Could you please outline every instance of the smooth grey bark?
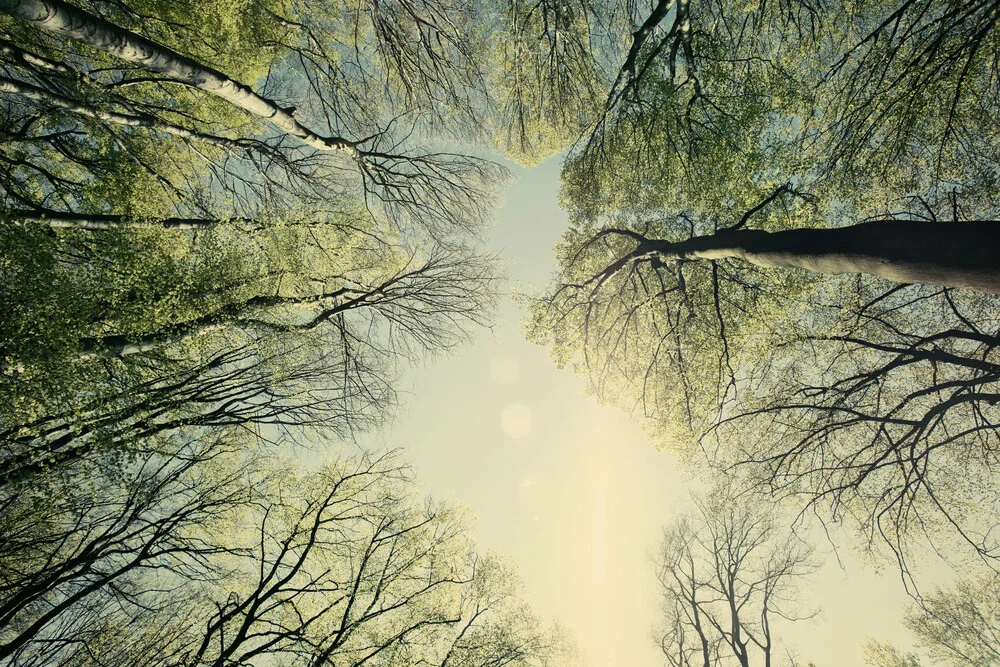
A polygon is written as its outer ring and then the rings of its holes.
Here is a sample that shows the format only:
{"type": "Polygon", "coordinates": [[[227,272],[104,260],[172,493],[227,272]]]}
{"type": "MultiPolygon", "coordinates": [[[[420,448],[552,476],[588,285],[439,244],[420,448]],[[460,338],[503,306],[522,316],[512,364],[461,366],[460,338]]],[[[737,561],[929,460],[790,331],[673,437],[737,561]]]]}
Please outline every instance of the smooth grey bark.
{"type": "Polygon", "coordinates": [[[204,133],[168,123],[147,114],[125,114],[97,109],[30,84],[0,76],[0,92],[14,93],[26,98],[42,102],[54,107],[60,108],[85,117],[113,124],[136,127],[140,127],[206,143],[229,150],[248,150],[254,143],[204,133]]]}
{"type": "Polygon", "coordinates": [[[87,75],[72,69],[63,64],[42,57],[34,53],[27,51],[4,39],[0,38],[0,52],[9,58],[27,66],[46,70],[72,76],[86,77],[87,75]]]}
{"type": "Polygon", "coordinates": [[[46,209],[34,210],[24,210],[16,209],[6,211],[6,217],[11,220],[44,225],[53,228],[67,228],[93,230],[99,230],[133,228],[161,228],[183,230],[207,229],[228,222],[244,223],[251,222],[245,219],[224,220],[193,218],[170,217],[158,220],[131,220],[122,215],[70,213],[46,209]]]}
{"type": "Polygon", "coordinates": [[[90,47],[115,56],[127,62],[168,76],[175,81],[189,85],[221,98],[256,116],[264,118],[286,133],[319,150],[345,152],[355,157],[359,154],[357,143],[344,138],[323,136],[304,126],[295,119],[291,110],[283,108],[274,101],[261,96],[248,86],[234,80],[221,72],[125,29],[59,0],[0,0],[0,10],[14,17],[31,23],[51,33],[83,43],[90,47]]]}
{"type": "Polygon", "coordinates": [[[742,259],[758,266],[794,268],[827,274],[860,273],[878,276],[895,282],[929,284],[1000,294],[1000,221],[978,221],[947,223],[894,220],[881,220],[832,229],[801,229],[772,232],[753,230],[722,231],[712,235],[695,237],[678,242],[646,238],[632,232],[617,231],[640,241],[634,251],[611,266],[602,275],[606,278],[636,259],[653,257],[663,260],[703,260],[742,259]]]}

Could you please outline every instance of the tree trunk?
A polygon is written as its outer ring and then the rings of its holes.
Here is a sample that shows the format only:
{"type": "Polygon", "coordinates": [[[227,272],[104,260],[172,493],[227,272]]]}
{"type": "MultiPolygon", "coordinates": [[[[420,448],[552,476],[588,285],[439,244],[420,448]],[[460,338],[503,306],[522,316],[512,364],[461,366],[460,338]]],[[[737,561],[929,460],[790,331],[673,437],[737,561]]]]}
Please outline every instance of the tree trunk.
{"type": "Polygon", "coordinates": [[[368,291],[362,291],[349,288],[341,288],[328,293],[305,297],[255,296],[242,303],[226,305],[219,311],[206,314],[191,321],[176,325],[170,333],[154,333],[139,337],[129,337],[117,335],[80,339],[77,355],[77,359],[84,360],[96,357],[115,358],[128,356],[161,348],[167,345],[222,329],[230,325],[263,328],[279,332],[291,333],[312,330],[339,312],[370,306],[369,297],[379,294],[379,288],[368,291]],[[279,306],[303,305],[308,306],[322,306],[326,302],[334,302],[304,322],[278,323],[252,317],[251,313],[255,310],[279,306]],[[335,301],[346,294],[355,295],[345,300],[335,301]]]}
{"type": "Polygon", "coordinates": [[[135,127],[140,127],[210,144],[228,150],[246,151],[254,147],[254,143],[200,132],[172,124],[146,114],[125,114],[109,111],[98,110],[87,105],[29,84],[17,81],[0,76],[0,92],[12,93],[84,116],[107,123],[135,127]]]}
{"type": "Polygon", "coordinates": [[[345,152],[357,157],[357,143],[340,137],[327,137],[319,135],[301,124],[293,116],[291,110],[285,109],[272,100],[262,97],[249,87],[230,78],[221,72],[134,33],[81,10],[60,0],[0,0],[0,10],[59,36],[76,40],[90,47],[117,57],[127,62],[165,75],[176,81],[189,85],[221,98],[252,114],[266,119],[285,132],[320,150],[345,152]]]}
{"type": "Polygon", "coordinates": [[[666,260],[724,259],[739,258],[759,266],[797,268],[819,273],[865,273],[901,283],[920,283],[968,289],[981,292],[1000,294],[1000,221],[979,221],[954,223],[885,220],[832,229],[798,229],[770,233],[756,230],[723,231],[713,235],[696,237],[676,243],[662,240],[648,239],[641,241],[632,256],[651,256],[666,260]]]}
{"type": "Polygon", "coordinates": [[[45,209],[33,210],[14,209],[6,212],[5,217],[11,220],[43,225],[53,228],[66,228],[92,230],[125,229],[130,228],[161,228],[183,230],[198,230],[211,228],[227,222],[245,224],[253,222],[244,218],[227,220],[173,217],[151,220],[133,220],[121,215],[73,213],[45,209]]]}

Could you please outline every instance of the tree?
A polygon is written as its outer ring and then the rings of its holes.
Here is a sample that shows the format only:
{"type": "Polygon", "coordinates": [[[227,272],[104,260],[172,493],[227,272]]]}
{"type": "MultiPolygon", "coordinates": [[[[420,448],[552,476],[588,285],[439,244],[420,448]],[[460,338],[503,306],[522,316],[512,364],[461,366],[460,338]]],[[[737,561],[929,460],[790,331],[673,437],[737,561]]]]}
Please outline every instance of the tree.
{"type": "Polygon", "coordinates": [[[967,15],[947,3],[870,4],[857,11],[845,4],[770,3],[747,6],[714,1],[696,6],[652,3],[635,16],[632,36],[623,43],[601,115],[564,166],[562,195],[572,223],[557,251],[562,276],[532,304],[531,336],[586,375],[595,393],[648,419],[663,443],[685,452],[704,451],[721,470],[745,465],[758,490],[800,496],[835,519],[855,519],[870,546],[885,541],[905,570],[909,545],[930,535],[940,547],[956,541],[990,559],[998,555],[990,535],[995,514],[969,510],[995,477],[994,374],[996,268],[961,240],[974,230],[995,234],[996,121],[979,113],[996,91],[997,74],[980,49],[995,38],[988,9],[969,5],[967,15]],[[934,256],[910,254],[907,241],[921,238],[934,256]],[[954,103],[947,109],[929,102],[933,89],[954,103]],[[973,470],[958,484],[958,469],[973,470]]]}
{"type": "Polygon", "coordinates": [[[223,534],[238,508],[247,502],[239,456],[230,442],[171,442],[160,440],[160,452],[144,454],[122,467],[111,457],[93,457],[85,464],[62,470],[62,475],[39,476],[31,483],[2,489],[4,534],[0,544],[2,615],[0,622],[0,658],[5,664],[34,664],[54,659],[67,648],[87,642],[88,624],[108,613],[119,616],[124,631],[162,612],[176,611],[177,598],[170,593],[179,578],[197,580],[210,555],[223,556],[227,549],[205,542],[205,535],[223,534]],[[157,585],[157,571],[172,572],[157,585]],[[54,628],[59,634],[53,642],[44,641],[54,628]]]}
{"type": "Polygon", "coordinates": [[[743,6],[723,0],[698,4],[658,2],[630,6],[630,34],[612,47],[609,70],[615,72],[596,126],[568,167],[573,179],[585,182],[608,200],[645,199],[650,185],[656,183],[652,197],[661,197],[678,187],[695,196],[725,195],[742,182],[797,176],[811,190],[828,189],[847,202],[883,189],[902,194],[937,188],[943,191],[958,187],[995,203],[991,177],[997,127],[987,110],[996,97],[1000,79],[988,53],[995,36],[992,10],[984,5],[958,6],[948,2],[867,3],[863,8],[850,3],[785,2],[743,6]],[[693,193],[707,176],[713,192],[693,193]],[[615,174],[614,180],[602,182],[603,174],[615,174]]]}
{"type": "Polygon", "coordinates": [[[774,664],[781,653],[775,627],[781,620],[796,620],[794,592],[799,579],[811,571],[810,551],[798,538],[785,532],[773,519],[732,498],[716,498],[700,506],[695,517],[679,519],[666,529],[657,557],[657,575],[662,591],[662,616],[659,643],[668,665],[673,667],[774,664]]]}
{"type": "MultiPolygon", "coordinates": [[[[466,63],[472,55],[423,47],[417,50],[429,59],[399,52],[399,44],[410,44],[402,23],[378,12],[346,14],[357,21],[354,34],[367,33],[364,16],[375,22],[372,37],[378,57],[372,57],[335,12],[306,4],[295,9],[307,13],[308,26],[282,17],[280,8],[262,6],[260,26],[204,55],[229,66],[242,48],[260,49],[264,75],[269,65],[282,65],[264,87],[281,85],[282,76],[306,78],[294,105],[267,96],[184,50],[200,50],[170,8],[159,8],[166,31],[154,26],[147,37],[110,20],[139,21],[141,17],[127,9],[122,16],[100,4],[93,13],[62,2],[11,2],[3,10],[45,32],[39,33],[16,21],[10,26],[18,41],[4,40],[4,52],[12,66],[0,89],[10,97],[11,154],[8,195],[27,209],[48,208],[38,195],[58,195],[58,213],[102,214],[126,212],[82,196],[93,179],[79,177],[81,169],[103,181],[104,172],[116,170],[105,157],[109,149],[121,151],[129,180],[146,179],[147,194],[158,195],[139,215],[188,218],[207,201],[218,200],[217,188],[229,194],[220,205],[233,209],[219,216],[253,217],[256,200],[281,196],[321,200],[335,193],[360,189],[367,203],[403,227],[422,226],[440,237],[458,229],[467,230],[489,212],[489,200],[483,196],[500,171],[494,164],[469,156],[401,147],[405,137],[415,135],[418,118],[441,100],[428,96],[432,90],[461,90],[454,77],[475,65],[466,63]],[[398,80],[423,89],[424,108],[406,112],[394,91],[398,80]],[[387,76],[388,104],[366,90],[368,78],[387,76]],[[334,65],[351,54],[360,71],[357,81],[334,65]],[[66,175],[46,164],[52,157],[50,151],[76,175],[66,175]],[[326,130],[315,130],[299,118],[309,115],[323,119],[326,130]],[[25,182],[40,182],[42,193],[18,189],[25,182]],[[174,147],[161,156],[149,141],[174,147]],[[208,184],[189,173],[195,169],[212,177],[208,184]],[[359,138],[340,136],[347,125],[359,138]],[[71,39],[69,47],[49,34],[71,39]],[[260,127],[265,118],[272,129],[260,127]]],[[[436,12],[446,25],[447,12],[461,10],[427,3],[427,26],[436,12]]],[[[455,34],[470,21],[455,19],[448,45],[473,43],[455,34]]],[[[457,117],[476,106],[468,99],[464,108],[451,107],[446,113],[457,117]]],[[[218,215],[219,203],[210,207],[210,217],[218,215]]]]}
{"type": "Polygon", "coordinates": [[[141,447],[142,439],[163,432],[242,425],[254,429],[270,427],[270,437],[303,428],[344,435],[381,421],[393,405],[393,378],[401,361],[447,349],[461,341],[468,326],[483,323],[493,299],[490,261],[460,250],[437,249],[424,257],[370,236],[349,217],[275,227],[249,236],[239,225],[222,225],[198,233],[159,229],[78,233],[75,258],[63,256],[73,248],[35,228],[10,228],[5,299],[10,317],[5,323],[5,383],[18,399],[2,409],[2,478],[8,481],[83,455],[93,449],[141,447]],[[25,266],[33,251],[47,261],[25,266]]]}
{"type": "Polygon", "coordinates": [[[343,436],[383,422],[394,398],[394,376],[400,364],[460,343],[469,325],[483,324],[493,297],[493,262],[466,248],[465,235],[489,215],[501,168],[475,156],[420,150],[428,138],[466,139],[478,133],[491,104],[482,82],[493,18],[463,4],[433,1],[381,3],[259,2],[238,13],[224,1],[112,3],[0,2],[0,91],[3,139],[0,155],[2,303],[9,316],[0,328],[0,384],[15,398],[0,409],[0,614],[0,663],[157,665],[330,664],[542,665],[560,653],[558,642],[513,595],[514,577],[495,559],[474,554],[460,510],[417,501],[405,468],[392,457],[341,462],[307,470],[255,447],[304,432],[343,436]]]}
{"type": "Polygon", "coordinates": [[[919,667],[923,664],[918,656],[912,653],[905,653],[890,644],[870,640],[864,646],[866,663],[874,667],[919,667]]]}
{"type": "Polygon", "coordinates": [[[997,634],[1000,610],[997,605],[997,583],[993,575],[976,581],[964,579],[949,587],[938,589],[909,610],[905,620],[907,627],[915,634],[919,643],[936,663],[943,665],[979,665],[988,666],[1000,664],[1000,645],[997,634]]]}
{"type": "MultiPolygon", "coordinates": [[[[4,618],[0,619],[0,661],[4,664],[75,664],[214,665],[263,664],[271,660],[294,665],[371,664],[540,665],[557,656],[560,645],[516,599],[512,577],[496,559],[473,553],[461,511],[443,505],[415,500],[408,473],[395,456],[331,462],[311,471],[276,459],[265,460],[234,448],[177,442],[174,448],[136,458],[125,470],[100,463],[83,465],[45,491],[22,487],[38,503],[14,503],[0,548],[4,618]]],[[[15,497],[3,491],[8,504],[15,497]]]]}
{"type": "Polygon", "coordinates": [[[772,365],[769,379],[764,364],[756,370],[757,386],[719,427],[717,443],[730,436],[737,422],[744,429],[761,429],[755,441],[744,439],[720,459],[747,462],[765,488],[774,493],[795,493],[828,510],[829,515],[859,524],[868,547],[887,544],[910,584],[911,545],[929,540],[944,551],[971,548],[979,557],[994,560],[998,552],[991,536],[998,516],[991,491],[997,474],[993,453],[996,447],[995,374],[996,325],[991,299],[976,294],[906,287],[884,294],[882,287],[858,283],[830,287],[857,290],[856,302],[841,316],[822,323],[829,328],[788,342],[789,359],[816,359],[816,367],[772,365]]]}
{"type": "Polygon", "coordinates": [[[917,667],[922,664],[956,667],[971,665],[990,666],[1000,664],[1000,644],[997,633],[998,624],[997,587],[996,577],[992,573],[985,578],[973,579],[964,578],[946,587],[939,588],[921,600],[912,604],[905,617],[905,624],[915,637],[920,652],[905,654],[888,644],[871,640],[868,647],[869,663],[881,667],[917,667]]]}
{"type": "MultiPolygon", "coordinates": [[[[866,275],[830,276],[791,272],[780,265],[843,271],[855,260],[872,261],[859,235],[883,229],[913,229],[913,236],[888,236],[884,248],[901,249],[900,238],[919,238],[923,230],[948,238],[931,247],[946,253],[950,243],[959,243],[965,228],[994,232],[995,222],[953,223],[918,221],[878,221],[859,227],[772,232],[746,230],[746,217],[719,231],[674,242],[652,235],[653,224],[572,230],[562,251],[563,283],[533,305],[535,337],[589,373],[596,391],[648,416],[670,445],[687,452],[696,441],[722,469],[741,464],[755,471],[751,478],[769,493],[793,494],[827,508],[829,517],[856,519],[869,545],[886,541],[904,569],[911,540],[931,535],[942,546],[955,537],[989,559],[998,555],[989,536],[994,513],[971,511],[995,477],[994,409],[996,328],[991,296],[948,289],[900,285],[892,288],[866,275]],[[811,252],[799,241],[816,240],[811,252]]],[[[716,218],[689,216],[693,230],[715,227],[716,218]]],[[[877,272],[901,271],[882,253],[877,272]]],[[[928,262],[921,271],[946,270],[928,262]]]]}
{"type": "Polygon", "coordinates": [[[468,324],[483,324],[492,298],[492,262],[466,249],[463,235],[488,216],[500,168],[471,156],[396,149],[417,131],[396,131],[424,115],[473,113],[472,96],[460,99],[461,76],[478,77],[471,16],[461,7],[431,2],[345,12],[306,3],[286,7],[262,3],[214,33],[202,29],[204,17],[230,11],[211,2],[182,8],[156,2],[142,9],[100,3],[78,7],[61,2],[8,3],[2,47],[8,139],[0,153],[5,213],[5,304],[11,313],[1,342],[3,382],[18,398],[1,417],[4,480],[21,477],[105,447],[143,448],[142,439],[167,430],[201,431],[240,423],[271,438],[293,429],[321,429],[341,436],[382,421],[393,402],[393,375],[402,360],[445,349],[461,340],[468,324]],[[39,290],[38,271],[43,270],[53,288],[39,290]],[[385,96],[372,91],[372,80],[384,79],[385,96]],[[301,98],[293,114],[287,95],[301,98]],[[259,89],[239,80],[263,80],[259,89]]]}
{"type": "Polygon", "coordinates": [[[536,163],[575,142],[590,124],[597,110],[603,75],[603,69],[592,47],[595,37],[608,19],[602,15],[603,6],[585,0],[528,2],[513,0],[502,4],[503,36],[501,42],[503,66],[495,71],[496,79],[491,86],[498,100],[497,128],[494,143],[521,161],[536,163]]]}
{"type": "Polygon", "coordinates": [[[677,242],[648,238],[632,230],[607,228],[596,233],[592,241],[607,235],[617,234],[636,241],[635,249],[583,284],[600,283],[631,264],[643,261],[656,262],[740,259],[765,268],[794,268],[828,274],[863,273],[903,283],[921,283],[963,288],[989,293],[1000,293],[999,267],[984,247],[996,243],[1000,228],[998,221],[978,221],[949,225],[913,220],[880,220],[831,229],[802,229],[773,232],[739,229],[739,224],[710,236],[698,236],[677,242]]]}

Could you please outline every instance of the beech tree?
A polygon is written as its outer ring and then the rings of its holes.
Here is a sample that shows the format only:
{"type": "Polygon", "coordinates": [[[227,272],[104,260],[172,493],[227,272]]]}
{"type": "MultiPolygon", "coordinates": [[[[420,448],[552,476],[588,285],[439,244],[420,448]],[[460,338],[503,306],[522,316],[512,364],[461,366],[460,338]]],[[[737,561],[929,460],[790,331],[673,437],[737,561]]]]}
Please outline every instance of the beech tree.
{"type": "Polygon", "coordinates": [[[911,605],[904,618],[904,623],[913,634],[919,651],[906,653],[887,643],[871,640],[866,647],[868,663],[876,667],[918,667],[922,665],[948,667],[964,665],[978,665],[989,666],[1000,664],[1000,646],[997,635],[998,613],[996,601],[997,584],[993,573],[982,578],[963,578],[948,586],[940,588],[911,605]]]}
{"type": "Polygon", "coordinates": [[[496,165],[472,156],[419,149],[421,142],[440,135],[449,140],[485,139],[484,131],[498,134],[497,142],[526,157],[557,150],[573,139],[589,121],[600,73],[587,44],[601,20],[587,4],[529,7],[499,2],[478,8],[435,0],[344,7],[305,1],[279,7],[264,3],[215,32],[203,28],[226,9],[207,2],[185,10],[153,3],[148,10],[111,5],[39,1],[7,3],[3,52],[6,69],[0,85],[10,150],[6,161],[5,197],[10,218],[88,225],[164,220],[168,226],[201,226],[214,219],[254,219],[262,202],[290,198],[301,203],[320,203],[332,193],[360,195],[375,216],[386,215],[399,229],[424,229],[440,240],[457,229],[467,231],[491,213],[491,191],[503,174],[496,165]],[[498,137],[515,126],[520,137],[498,137]],[[493,58],[501,50],[510,68],[493,58]],[[549,37],[535,40],[536,27],[549,37]]]}
{"type": "Polygon", "coordinates": [[[684,452],[703,451],[722,469],[745,465],[757,490],[798,496],[831,519],[850,519],[872,549],[883,543],[906,572],[914,539],[971,549],[989,559],[998,555],[990,536],[996,511],[969,512],[995,475],[994,353],[997,267],[983,248],[996,246],[996,119],[982,113],[996,96],[997,72],[983,49],[995,39],[990,11],[975,5],[959,10],[946,3],[846,4],[772,3],[745,6],[722,2],[693,5],[658,2],[634,8],[631,37],[621,42],[601,113],[564,166],[562,200],[571,224],[556,252],[562,275],[531,303],[531,336],[586,375],[596,394],[646,418],[660,442],[684,452]],[[960,484],[955,472],[963,467],[972,470],[960,484]]]}
{"type": "MultiPolygon", "coordinates": [[[[352,9],[305,2],[289,6],[260,3],[243,16],[210,2],[177,8],[171,3],[143,6],[59,2],[4,4],[1,89],[6,139],[0,153],[4,207],[5,306],[9,313],[1,346],[3,383],[18,398],[3,410],[3,479],[17,479],[104,448],[143,448],[144,438],[179,430],[195,433],[240,423],[269,439],[296,429],[320,429],[342,436],[383,421],[393,402],[395,372],[404,360],[446,349],[462,340],[469,325],[484,325],[492,298],[492,262],[467,249],[463,235],[489,216],[502,169],[472,156],[419,150],[418,143],[443,126],[417,123],[427,117],[465,118],[477,125],[482,59],[473,39],[479,17],[463,6],[432,2],[352,9]],[[40,290],[42,273],[52,287],[40,290]]],[[[448,137],[468,136],[459,122],[448,137]]]]}
{"type": "Polygon", "coordinates": [[[846,282],[829,288],[855,291],[854,304],[839,317],[824,320],[825,329],[792,337],[769,372],[763,362],[751,374],[757,383],[729,415],[725,415],[712,437],[724,466],[737,461],[748,463],[768,492],[795,494],[858,526],[868,548],[888,545],[913,592],[919,589],[911,574],[912,544],[930,541],[944,551],[971,549],[974,554],[992,561],[998,555],[993,537],[998,509],[990,492],[997,474],[992,455],[996,447],[995,375],[996,322],[992,297],[957,291],[907,287],[885,292],[883,287],[846,282]],[[740,428],[761,429],[756,440],[743,439],[729,452],[720,445],[740,422],[740,428]],[[816,361],[812,368],[794,362],[796,358],[816,361]]]}
{"type": "Polygon", "coordinates": [[[180,578],[197,576],[197,568],[211,553],[221,557],[226,551],[203,541],[203,535],[223,529],[227,515],[245,502],[245,490],[239,489],[243,472],[231,464],[241,457],[233,450],[235,442],[189,443],[160,441],[161,453],[146,453],[124,469],[109,459],[93,458],[84,465],[62,469],[65,475],[41,476],[15,489],[3,488],[4,530],[0,541],[3,617],[0,621],[0,655],[5,664],[38,664],[59,655],[57,644],[73,645],[77,628],[85,637],[85,622],[121,604],[122,629],[133,627],[145,614],[153,614],[177,601],[173,597],[147,594],[139,582],[144,578],[152,585],[157,570],[168,569],[180,578]],[[31,642],[44,636],[57,627],[62,637],[48,647],[43,640],[34,649],[31,642]],[[87,610],[71,622],[76,609],[87,610]],[[130,609],[136,617],[128,620],[130,609]]]}
{"type": "Polygon", "coordinates": [[[700,506],[695,516],[678,519],[664,530],[664,537],[656,558],[657,575],[661,588],[661,624],[658,628],[659,644],[667,664],[673,667],[740,665],[775,665],[787,655],[789,664],[796,664],[787,651],[780,649],[780,625],[782,621],[792,621],[809,615],[795,609],[796,589],[812,568],[809,548],[773,520],[728,497],[723,503],[716,499],[700,506]]]}
{"type": "MultiPolygon", "coordinates": [[[[982,493],[995,480],[995,322],[989,258],[975,268],[975,250],[959,250],[965,230],[996,234],[997,223],[880,220],[857,227],[763,232],[737,220],[713,235],[696,233],[717,223],[712,218],[688,216],[691,237],[676,241],[653,236],[654,224],[573,230],[562,250],[563,282],[533,304],[533,336],[590,375],[595,391],[644,416],[667,445],[685,451],[698,446],[720,467],[747,466],[752,480],[768,493],[795,495],[825,511],[826,516],[856,523],[868,546],[889,545],[891,557],[909,572],[909,544],[930,537],[940,546],[959,543],[990,559],[998,555],[990,537],[997,515],[984,509],[982,493]],[[957,251],[954,275],[946,262],[904,257],[902,238],[919,240],[926,231],[937,245],[925,244],[924,250],[957,251]],[[983,292],[904,284],[889,287],[882,279],[860,273],[820,274],[815,270],[858,271],[866,265],[875,273],[905,281],[919,278],[978,288],[983,292]],[[863,241],[877,239],[880,229],[893,231],[881,246],[863,241]]],[[[768,205],[747,219],[768,221],[768,205]]]]}
{"type": "Polygon", "coordinates": [[[610,83],[596,125],[569,163],[568,173],[608,200],[659,197],[678,187],[697,197],[687,186],[709,177],[713,191],[699,194],[728,196],[736,181],[754,182],[761,171],[769,178],[803,177],[814,192],[820,184],[841,199],[871,198],[873,190],[887,189],[901,195],[928,188],[959,188],[996,202],[989,175],[995,158],[996,119],[987,112],[996,99],[1000,79],[989,47],[996,40],[992,10],[981,4],[959,8],[947,2],[868,3],[862,8],[850,3],[792,2],[738,5],[723,0],[704,3],[668,2],[629,4],[629,34],[609,51],[610,83]],[[602,183],[603,174],[618,177],[602,183]]]}
{"type": "Polygon", "coordinates": [[[611,228],[601,229],[588,243],[607,235],[617,234],[636,241],[635,249],[583,284],[600,283],[632,263],[643,261],[663,263],[670,262],[740,259],[764,268],[785,267],[829,274],[862,273],[902,283],[920,283],[963,288],[989,293],[1000,293],[999,265],[988,248],[997,242],[1000,226],[997,221],[979,221],[944,225],[916,220],[880,220],[831,229],[804,229],[773,232],[739,229],[739,224],[710,236],[699,236],[676,242],[648,238],[632,230],[611,228]]]}
{"type": "MultiPolygon", "coordinates": [[[[295,116],[296,109],[265,96],[205,63],[60,0],[49,2],[9,2],[1,8],[9,14],[55,36],[73,40],[122,63],[150,72],[154,82],[164,82],[202,91],[229,104],[233,109],[268,122],[275,130],[320,153],[341,153],[354,163],[363,179],[365,191],[383,200],[390,208],[416,206],[427,224],[431,223],[430,214],[436,214],[454,222],[459,212],[438,205],[441,198],[451,199],[446,193],[462,192],[462,187],[442,176],[461,168],[467,181],[475,175],[476,163],[472,158],[439,154],[406,154],[394,152],[395,140],[386,136],[383,128],[376,126],[367,138],[353,139],[312,129],[295,116]]],[[[145,110],[137,114],[117,113],[112,109],[105,111],[30,84],[6,80],[2,90],[115,125],[139,126],[232,150],[253,151],[267,147],[267,141],[255,136],[229,138],[182,127],[145,110]]],[[[11,46],[10,50],[24,63],[35,69],[44,68],[46,75],[71,73],[80,67],[63,63],[45,64],[46,60],[11,46]]],[[[79,74],[77,78],[115,91],[109,101],[129,106],[130,100],[121,96],[121,82],[79,74]]],[[[463,208],[450,200],[451,207],[463,210],[476,202],[470,199],[463,208]]],[[[286,146],[279,148],[272,144],[271,152],[295,150],[286,146]]],[[[328,119],[327,125],[340,125],[342,119],[328,119]]],[[[309,156],[314,164],[323,158],[309,156]]]]}
{"type": "Polygon", "coordinates": [[[608,27],[607,6],[585,0],[526,2],[522,0],[512,0],[502,5],[503,34],[503,67],[498,69],[491,84],[499,110],[494,143],[520,160],[532,163],[549,156],[576,141],[591,123],[598,109],[605,72],[595,48],[599,37],[608,27]]]}
{"type": "Polygon", "coordinates": [[[3,616],[0,620],[0,664],[213,665],[264,664],[271,659],[295,665],[375,664],[530,665],[550,664],[562,650],[560,638],[544,629],[516,597],[516,579],[497,559],[473,552],[461,510],[415,499],[408,472],[395,457],[334,461],[312,470],[250,455],[242,447],[175,441],[124,466],[95,460],[48,480],[48,489],[22,487],[37,503],[16,502],[5,488],[4,536],[0,541],[3,616]]]}
{"type": "Polygon", "coordinates": [[[142,448],[142,440],[158,433],[242,425],[251,429],[270,428],[271,437],[304,428],[342,435],[381,422],[393,408],[395,372],[408,360],[445,350],[463,340],[467,327],[483,324],[492,303],[492,267],[488,260],[457,249],[439,249],[425,256],[370,236],[349,217],[291,224],[250,234],[232,222],[202,231],[197,239],[184,231],[155,229],[105,232],[78,231],[75,247],[36,228],[9,228],[6,276],[4,298],[6,309],[3,383],[17,399],[2,408],[3,480],[18,479],[101,448],[142,448]]]}
{"type": "Polygon", "coordinates": [[[225,3],[116,3],[31,0],[0,3],[0,111],[2,115],[0,248],[4,321],[0,338],[0,383],[13,399],[0,408],[0,608],[0,664],[234,665],[239,664],[332,664],[543,665],[558,657],[559,643],[513,595],[514,577],[494,558],[474,554],[460,510],[416,501],[408,473],[392,457],[330,464],[308,472],[256,446],[302,435],[342,436],[383,423],[393,403],[396,372],[402,364],[458,344],[470,325],[483,325],[493,299],[493,261],[466,248],[466,234],[488,217],[504,170],[477,157],[419,148],[425,142],[479,138],[491,108],[484,67],[495,46],[492,17],[462,3],[256,3],[241,14],[225,3]]]}

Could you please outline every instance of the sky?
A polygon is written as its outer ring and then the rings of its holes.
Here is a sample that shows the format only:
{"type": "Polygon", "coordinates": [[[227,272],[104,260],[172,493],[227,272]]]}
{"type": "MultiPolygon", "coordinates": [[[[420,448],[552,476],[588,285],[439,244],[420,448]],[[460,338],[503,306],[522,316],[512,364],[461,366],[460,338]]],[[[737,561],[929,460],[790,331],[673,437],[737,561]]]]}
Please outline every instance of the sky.
{"type": "MultiPolygon", "coordinates": [[[[476,517],[479,546],[507,556],[521,572],[526,600],[538,614],[558,622],[572,634],[588,666],[660,667],[663,663],[652,640],[658,601],[652,556],[663,527],[689,501],[688,477],[671,454],[657,451],[633,419],[585,394],[585,380],[555,366],[545,350],[523,339],[521,308],[506,297],[492,331],[479,332],[471,343],[447,357],[430,361],[414,373],[401,416],[387,429],[362,441],[367,446],[404,448],[415,467],[418,484],[433,497],[452,499],[469,508],[476,517]]],[[[897,574],[889,567],[880,573],[859,565],[850,550],[839,550],[839,560],[831,557],[803,593],[803,605],[824,610],[815,618],[784,630],[791,651],[820,667],[863,666],[860,645],[866,634],[907,646],[907,635],[898,622],[906,597],[897,574]]],[[[515,284],[523,291],[546,285],[555,275],[554,247],[568,221],[558,206],[559,161],[551,160],[535,169],[514,169],[517,180],[508,188],[496,225],[485,241],[488,250],[500,254],[509,276],[508,294],[515,284]]]]}

